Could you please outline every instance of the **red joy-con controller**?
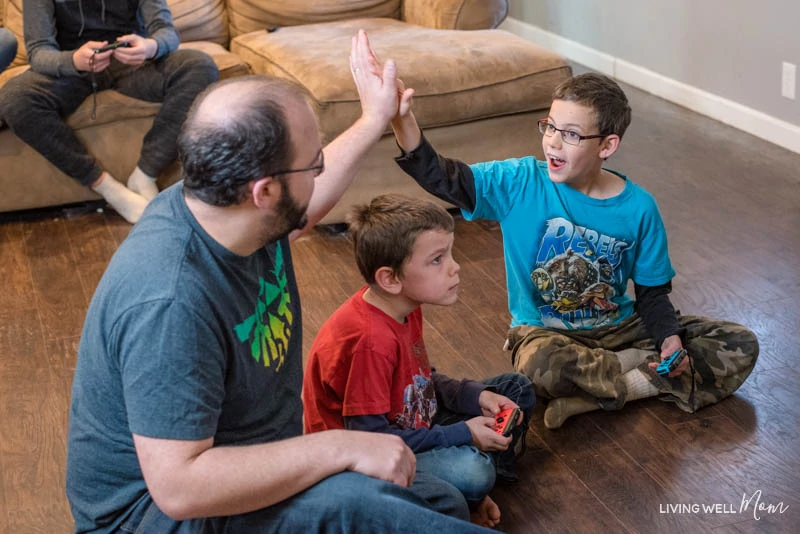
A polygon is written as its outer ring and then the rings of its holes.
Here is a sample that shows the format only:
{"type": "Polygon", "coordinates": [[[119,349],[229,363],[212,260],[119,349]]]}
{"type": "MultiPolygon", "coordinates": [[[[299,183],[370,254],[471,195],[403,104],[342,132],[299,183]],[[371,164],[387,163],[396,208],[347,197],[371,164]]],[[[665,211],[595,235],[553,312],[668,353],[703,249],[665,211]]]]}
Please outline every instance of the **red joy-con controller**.
{"type": "Polygon", "coordinates": [[[504,436],[509,436],[518,423],[519,415],[520,411],[519,408],[508,408],[503,410],[496,416],[495,421],[494,430],[498,433],[504,436]]]}

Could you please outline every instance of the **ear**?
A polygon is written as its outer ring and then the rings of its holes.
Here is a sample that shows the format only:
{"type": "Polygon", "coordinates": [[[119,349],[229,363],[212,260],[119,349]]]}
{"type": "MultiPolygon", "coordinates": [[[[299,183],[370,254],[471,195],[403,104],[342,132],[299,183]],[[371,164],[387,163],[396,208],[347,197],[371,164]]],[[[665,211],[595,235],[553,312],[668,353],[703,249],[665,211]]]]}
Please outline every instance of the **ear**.
{"type": "Polygon", "coordinates": [[[270,176],[268,176],[250,183],[250,190],[254,205],[259,208],[272,208],[277,205],[281,195],[281,191],[282,187],[279,181],[270,176]]]}
{"type": "Polygon", "coordinates": [[[610,134],[603,139],[601,143],[600,148],[599,157],[605,160],[614,154],[618,148],[621,140],[617,134],[610,134]]]}
{"type": "Polygon", "coordinates": [[[402,281],[394,270],[389,267],[380,267],[375,273],[375,280],[377,285],[383,290],[392,295],[398,295],[402,290],[402,281]]]}

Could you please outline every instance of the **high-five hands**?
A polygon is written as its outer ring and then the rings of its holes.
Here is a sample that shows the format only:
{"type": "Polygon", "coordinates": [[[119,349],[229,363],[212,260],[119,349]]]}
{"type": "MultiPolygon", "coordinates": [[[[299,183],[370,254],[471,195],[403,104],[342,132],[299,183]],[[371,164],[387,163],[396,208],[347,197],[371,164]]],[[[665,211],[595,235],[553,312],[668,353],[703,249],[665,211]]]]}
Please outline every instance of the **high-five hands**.
{"type": "Polygon", "coordinates": [[[359,30],[358,34],[352,38],[350,61],[351,72],[361,99],[363,112],[366,116],[369,111],[374,111],[379,119],[387,123],[397,115],[408,113],[411,106],[411,99],[414,93],[413,89],[406,89],[402,81],[397,78],[397,70],[395,62],[390,59],[383,64],[371,48],[365,30],[359,30]]]}

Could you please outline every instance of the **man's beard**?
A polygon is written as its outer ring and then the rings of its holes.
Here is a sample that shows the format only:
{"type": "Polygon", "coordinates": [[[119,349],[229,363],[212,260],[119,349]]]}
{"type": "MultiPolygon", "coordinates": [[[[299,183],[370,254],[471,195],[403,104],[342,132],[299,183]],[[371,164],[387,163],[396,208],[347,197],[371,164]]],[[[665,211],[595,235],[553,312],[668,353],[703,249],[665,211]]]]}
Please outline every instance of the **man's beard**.
{"type": "Polygon", "coordinates": [[[308,221],[307,212],[308,206],[303,207],[291,196],[285,183],[282,188],[281,197],[277,205],[277,214],[264,224],[263,231],[266,237],[265,242],[268,243],[279,241],[295,230],[304,229],[308,221]]]}

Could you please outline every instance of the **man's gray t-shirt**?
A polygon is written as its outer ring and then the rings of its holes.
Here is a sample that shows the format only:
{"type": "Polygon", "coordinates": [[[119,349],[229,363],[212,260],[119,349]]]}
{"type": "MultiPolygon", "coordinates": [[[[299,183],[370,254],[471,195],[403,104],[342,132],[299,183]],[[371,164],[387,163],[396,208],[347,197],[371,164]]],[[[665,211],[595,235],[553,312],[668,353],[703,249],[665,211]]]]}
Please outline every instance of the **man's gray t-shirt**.
{"type": "Polygon", "coordinates": [[[302,344],[300,306],[288,242],[285,238],[244,258],[226,250],[202,229],[186,206],[181,181],[157,197],[113,257],[93,297],[83,328],[73,386],[68,442],[67,493],[78,531],[112,531],[149,501],[131,434],[164,439],[201,440],[213,437],[215,446],[264,443],[302,434],[302,344]]]}

